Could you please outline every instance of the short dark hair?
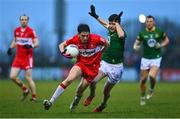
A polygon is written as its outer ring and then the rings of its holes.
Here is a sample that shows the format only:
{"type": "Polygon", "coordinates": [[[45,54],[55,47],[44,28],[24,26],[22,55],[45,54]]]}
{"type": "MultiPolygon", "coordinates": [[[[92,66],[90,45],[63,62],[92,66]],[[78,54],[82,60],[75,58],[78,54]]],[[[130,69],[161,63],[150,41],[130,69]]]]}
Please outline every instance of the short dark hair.
{"type": "Polygon", "coordinates": [[[145,18],[153,18],[151,19],[155,20],[154,16],[150,15],[149,15],[145,18]]]}
{"type": "Polygon", "coordinates": [[[118,19],[120,23],[121,19],[119,19],[117,14],[113,14],[109,16],[108,20],[111,22],[113,22],[113,21],[117,22],[118,19]]]}
{"type": "Polygon", "coordinates": [[[24,14],[20,16],[19,19],[20,21],[23,16],[27,17],[28,21],[29,20],[29,16],[28,16],[25,14],[24,14]]]}
{"type": "Polygon", "coordinates": [[[90,32],[90,29],[88,25],[86,24],[79,24],[77,28],[78,33],[80,34],[82,32],[90,32]]]}

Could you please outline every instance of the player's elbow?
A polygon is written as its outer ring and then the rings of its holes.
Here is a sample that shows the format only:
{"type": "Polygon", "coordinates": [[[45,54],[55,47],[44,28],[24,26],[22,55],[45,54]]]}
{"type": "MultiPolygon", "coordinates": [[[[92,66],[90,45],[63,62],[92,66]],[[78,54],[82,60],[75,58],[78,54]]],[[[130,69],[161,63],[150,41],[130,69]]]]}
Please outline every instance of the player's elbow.
{"type": "Polygon", "coordinates": [[[126,37],[124,35],[119,37],[120,39],[124,39],[126,37]]]}
{"type": "Polygon", "coordinates": [[[124,39],[125,37],[125,33],[123,31],[122,33],[118,33],[118,35],[120,39],[124,39]]]}
{"type": "Polygon", "coordinates": [[[167,43],[168,45],[170,41],[168,37],[166,41],[167,43]]]}

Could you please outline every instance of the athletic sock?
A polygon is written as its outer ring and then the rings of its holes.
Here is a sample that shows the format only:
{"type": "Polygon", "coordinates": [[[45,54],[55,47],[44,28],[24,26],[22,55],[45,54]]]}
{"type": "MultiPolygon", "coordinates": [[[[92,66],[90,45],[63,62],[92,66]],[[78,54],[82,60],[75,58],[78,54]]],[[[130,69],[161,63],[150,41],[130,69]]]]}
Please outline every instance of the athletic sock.
{"type": "Polygon", "coordinates": [[[53,104],[58,97],[63,93],[66,87],[65,85],[61,83],[57,88],[50,100],[51,103],[53,104]]]}
{"type": "Polygon", "coordinates": [[[36,99],[37,98],[36,94],[32,94],[32,99],[36,99]]]}
{"type": "Polygon", "coordinates": [[[22,87],[22,91],[26,93],[28,92],[28,88],[24,85],[22,87]]]}

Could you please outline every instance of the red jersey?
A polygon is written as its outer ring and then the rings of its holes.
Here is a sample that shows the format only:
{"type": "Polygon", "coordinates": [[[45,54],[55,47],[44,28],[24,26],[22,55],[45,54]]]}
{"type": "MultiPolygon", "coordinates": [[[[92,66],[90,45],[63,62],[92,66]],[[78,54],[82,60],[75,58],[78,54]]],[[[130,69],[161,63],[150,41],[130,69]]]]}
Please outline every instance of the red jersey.
{"type": "Polygon", "coordinates": [[[79,35],[76,35],[72,38],[67,40],[66,43],[67,45],[71,44],[75,44],[78,47],[79,51],[79,56],[78,54],[76,65],[77,65],[81,68],[83,73],[83,77],[89,82],[91,82],[97,74],[98,72],[99,66],[100,68],[100,64],[102,53],[103,48],[104,50],[104,45],[106,44],[106,40],[100,36],[99,35],[91,34],[89,36],[88,43],[84,47],[80,39],[79,35]]]}
{"type": "Polygon", "coordinates": [[[101,36],[93,34],[90,34],[89,37],[88,42],[86,46],[86,47],[85,49],[81,41],[79,36],[77,35],[76,35],[72,38],[66,41],[67,46],[68,45],[71,44],[75,44],[79,49],[79,53],[80,53],[78,57],[77,58],[77,62],[80,62],[87,66],[100,65],[101,58],[103,47],[104,49],[104,45],[106,41],[106,40],[101,37],[101,36]]]}
{"type": "Polygon", "coordinates": [[[32,45],[34,38],[36,38],[35,31],[34,33],[33,29],[27,26],[26,28],[18,27],[15,29],[14,34],[16,45],[17,50],[16,53],[16,57],[19,58],[23,59],[29,56],[31,56],[32,58],[33,54],[32,48],[30,49],[28,49],[24,48],[24,45],[27,44],[32,45]]]}

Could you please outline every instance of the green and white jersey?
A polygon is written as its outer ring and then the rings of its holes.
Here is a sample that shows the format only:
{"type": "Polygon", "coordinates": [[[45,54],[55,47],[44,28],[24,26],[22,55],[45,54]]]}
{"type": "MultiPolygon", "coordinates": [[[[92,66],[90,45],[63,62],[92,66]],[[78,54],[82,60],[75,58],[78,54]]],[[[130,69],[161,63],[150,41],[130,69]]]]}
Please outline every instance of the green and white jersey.
{"type": "MultiPolygon", "coordinates": [[[[123,54],[124,52],[125,38],[124,39],[120,39],[118,36],[117,32],[110,32],[109,30],[108,36],[108,40],[110,44],[110,45],[103,54],[102,56],[102,60],[106,61],[107,63],[114,64],[122,63],[123,61],[123,56],[124,58],[123,54]]],[[[126,38],[126,33],[125,36],[126,38]]]]}
{"type": "Polygon", "coordinates": [[[148,29],[146,29],[139,33],[138,37],[137,35],[137,40],[138,40],[143,43],[143,49],[144,47],[143,53],[143,57],[149,59],[153,59],[160,58],[162,56],[160,47],[159,49],[154,48],[156,47],[155,46],[157,42],[161,43],[164,39],[166,36],[166,34],[162,31],[159,29],[155,27],[154,27],[153,31],[148,31],[148,29]]]}

